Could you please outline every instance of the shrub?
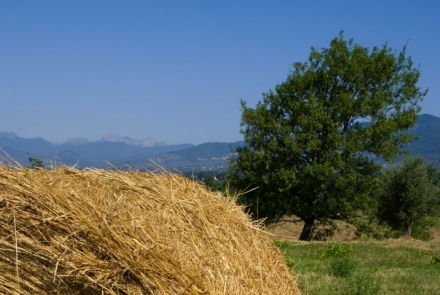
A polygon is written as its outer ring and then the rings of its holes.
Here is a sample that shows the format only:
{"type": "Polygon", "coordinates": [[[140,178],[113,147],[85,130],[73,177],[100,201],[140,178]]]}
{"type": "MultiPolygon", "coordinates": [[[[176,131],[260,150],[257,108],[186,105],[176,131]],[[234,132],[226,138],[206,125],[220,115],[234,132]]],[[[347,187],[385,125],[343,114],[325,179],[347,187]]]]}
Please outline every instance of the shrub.
{"type": "Polygon", "coordinates": [[[350,257],[346,256],[341,256],[343,257],[336,257],[332,258],[330,265],[331,274],[338,277],[348,277],[352,274],[356,267],[355,263],[350,257]]]}
{"type": "Polygon", "coordinates": [[[334,258],[340,257],[344,257],[349,255],[354,251],[352,246],[347,244],[330,244],[325,250],[321,252],[320,257],[323,258],[333,257],[334,258]]]}

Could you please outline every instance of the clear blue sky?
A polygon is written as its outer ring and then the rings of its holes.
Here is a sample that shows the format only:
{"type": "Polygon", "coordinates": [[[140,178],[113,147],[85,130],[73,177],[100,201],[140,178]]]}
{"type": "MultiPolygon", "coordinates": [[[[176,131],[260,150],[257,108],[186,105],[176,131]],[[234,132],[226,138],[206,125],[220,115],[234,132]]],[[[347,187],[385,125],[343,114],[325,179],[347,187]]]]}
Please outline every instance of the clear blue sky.
{"type": "Polygon", "coordinates": [[[51,141],[61,142],[73,137],[83,137],[89,140],[97,140],[106,133],[113,132],[135,138],[153,137],[168,144],[182,143],[229,142],[243,139],[239,132],[241,98],[253,106],[262,98],[262,94],[286,79],[291,63],[307,60],[311,46],[324,47],[343,29],[346,37],[366,46],[379,46],[387,42],[393,48],[399,51],[408,40],[408,52],[422,71],[420,86],[431,90],[422,105],[422,112],[440,117],[440,1],[332,0],[299,1],[213,0],[146,1],[80,0],[46,1],[0,1],[0,98],[1,104],[0,131],[14,132],[21,137],[30,138],[39,136],[51,141]]]}

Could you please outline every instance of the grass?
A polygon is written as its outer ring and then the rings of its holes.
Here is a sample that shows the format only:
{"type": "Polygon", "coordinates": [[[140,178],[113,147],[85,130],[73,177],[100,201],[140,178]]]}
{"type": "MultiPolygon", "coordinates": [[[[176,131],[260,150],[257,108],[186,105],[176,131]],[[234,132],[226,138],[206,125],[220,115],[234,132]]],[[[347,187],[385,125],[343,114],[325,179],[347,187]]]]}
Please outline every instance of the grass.
{"type": "Polygon", "coordinates": [[[402,240],[376,241],[335,242],[316,242],[306,243],[298,242],[278,241],[274,242],[285,254],[287,263],[297,275],[298,285],[303,295],[338,294],[357,295],[400,294],[424,294],[428,295],[440,294],[440,243],[424,243],[422,247],[418,241],[401,239],[402,240]]]}

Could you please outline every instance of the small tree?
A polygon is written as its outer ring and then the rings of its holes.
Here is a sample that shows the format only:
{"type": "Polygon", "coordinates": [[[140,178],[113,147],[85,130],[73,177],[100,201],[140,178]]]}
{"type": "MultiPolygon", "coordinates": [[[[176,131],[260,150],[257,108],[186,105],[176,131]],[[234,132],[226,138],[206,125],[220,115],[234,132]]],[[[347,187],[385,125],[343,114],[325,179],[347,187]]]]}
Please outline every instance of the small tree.
{"type": "Polygon", "coordinates": [[[42,160],[37,158],[31,157],[29,157],[28,160],[30,162],[32,170],[33,169],[45,168],[44,167],[44,165],[42,160]]]}
{"type": "Polygon", "coordinates": [[[411,232],[414,224],[418,222],[426,215],[434,212],[438,209],[440,197],[438,182],[439,178],[438,173],[433,167],[429,165],[420,157],[413,157],[411,158],[406,158],[401,166],[392,167],[386,170],[382,177],[382,183],[380,191],[378,195],[378,218],[380,222],[388,224],[392,228],[396,230],[406,229],[406,236],[411,236],[411,232]]]}
{"type": "Polygon", "coordinates": [[[367,206],[372,182],[380,169],[370,156],[379,156],[389,160],[398,155],[401,144],[410,142],[413,137],[403,131],[413,126],[420,110],[418,104],[427,93],[417,86],[420,73],[406,54],[406,48],[397,54],[386,45],[370,49],[346,40],[342,33],[330,42],[330,47],[319,50],[312,48],[308,63],[295,63],[286,81],[276,86],[274,90],[263,95],[263,101],[258,103],[255,109],[250,108],[242,101],[242,112],[241,129],[246,145],[237,149],[238,156],[232,159],[229,172],[229,182],[240,190],[257,187],[253,192],[243,195],[240,199],[257,218],[266,218],[267,222],[279,220],[283,215],[296,215],[304,221],[304,227],[300,236],[300,240],[310,240],[315,221],[325,221],[329,219],[344,219],[367,206]]]}

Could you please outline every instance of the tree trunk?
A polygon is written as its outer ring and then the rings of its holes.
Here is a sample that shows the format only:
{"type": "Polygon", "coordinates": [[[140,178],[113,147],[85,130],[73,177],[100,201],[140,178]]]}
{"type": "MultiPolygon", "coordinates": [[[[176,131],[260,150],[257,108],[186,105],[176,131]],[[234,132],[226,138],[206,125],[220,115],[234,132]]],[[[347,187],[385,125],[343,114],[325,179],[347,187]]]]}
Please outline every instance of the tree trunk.
{"type": "Polygon", "coordinates": [[[310,241],[312,237],[312,231],[315,219],[313,218],[305,218],[304,221],[304,225],[302,231],[300,235],[299,240],[304,241],[310,241]]]}
{"type": "Polygon", "coordinates": [[[406,237],[411,237],[411,234],[413,223],[412,221],[408,223],[406,227],[406,237]]]}

